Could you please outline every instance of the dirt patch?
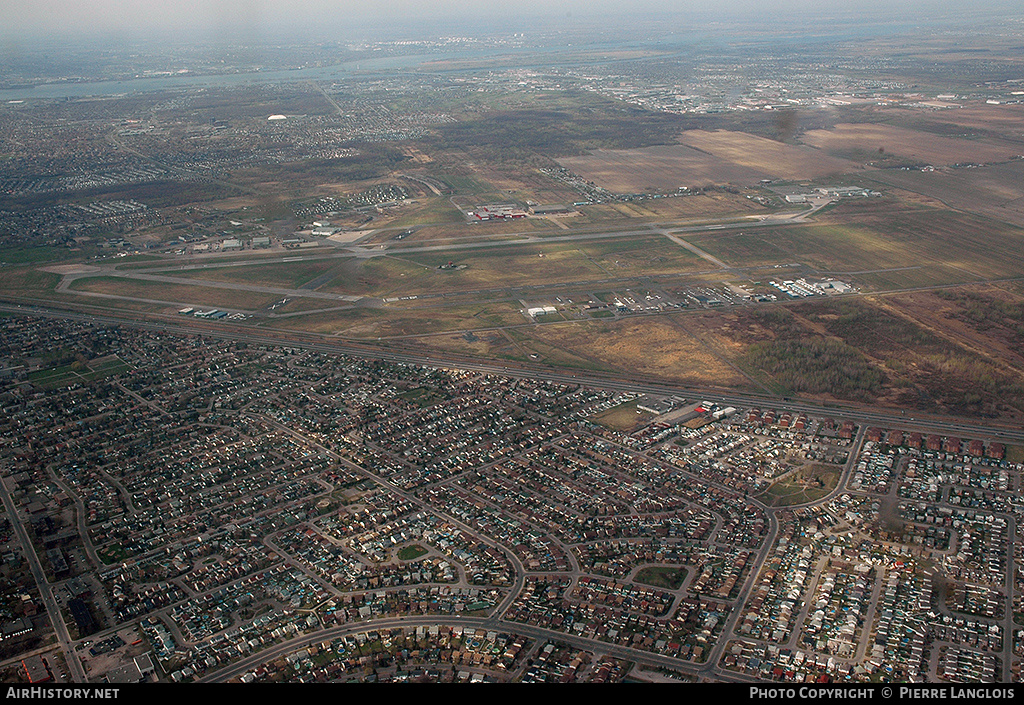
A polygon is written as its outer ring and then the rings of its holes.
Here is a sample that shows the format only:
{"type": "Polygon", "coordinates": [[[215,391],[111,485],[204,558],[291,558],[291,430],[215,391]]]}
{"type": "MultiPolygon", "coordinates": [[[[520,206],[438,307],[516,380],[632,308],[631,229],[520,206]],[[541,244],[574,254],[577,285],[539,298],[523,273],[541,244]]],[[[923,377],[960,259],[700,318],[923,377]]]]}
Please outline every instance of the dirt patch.
{"type": "Polygon", "coordinates": [[[652,317],[641,320],[630,320],[617,323],[575,324],[543,326],[531,331],[530,337],[615,369],[695,384],[735,387],[744,385],[748,381],[726,363],[720,360],[695,338],[667,321],[652,317]]]}

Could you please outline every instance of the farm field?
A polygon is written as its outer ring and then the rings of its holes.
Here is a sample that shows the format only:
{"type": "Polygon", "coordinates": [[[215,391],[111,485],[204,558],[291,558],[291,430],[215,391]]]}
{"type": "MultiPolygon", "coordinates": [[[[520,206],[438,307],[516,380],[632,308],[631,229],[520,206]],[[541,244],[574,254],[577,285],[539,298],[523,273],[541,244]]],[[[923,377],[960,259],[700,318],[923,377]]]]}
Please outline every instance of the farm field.
{"type": "Polygon", "coordinates": [[[981,214],[1000,221],[1024,227],[1024,160],[1017,159],[1011,162],[975,168],[955,169],[938,169],[932,172],[893,170],[874,170],[868,175],[871,180],[885,187],[894,187],[922,194],[940,201],[951,208],[981,214]]]}
{"type": "Polygon", "coordinates": [[[1021,126],[1024,122],[1024,104],[1007,104],[995,105],[979,102],[970,102],[961,105],[958,109],[937,111],[895,107],[877,113],[876,118],[938,135],[954,135],[992,137],[1018,143],[1024,142],[1024,136],[1021,132],[1021,126]]]}
{"type": "Polygon", "coordinates": [[[768,176],[765,172],[725,161],[684,144],[675,144],[628,150],[594,150],[586,156],[564,157],[558,160],[561,165],[614,193],[639,193],[658,190],[674,190],[683,186],[690,187],[718,183],[752,184],[768,176]]]}
{"type": "Polygon", "coordinates": [[[611,191],[619,193],[635,193],[728,183],[745,186],[753,186],[763,179],[800,180],[856,171],[862,168],[857,163],[834,157],[809,147],[785,144],[742,132],[690,130],[679,135],[679,144],[663,145],[629,150],[594,150],[585,156],[559,158],[560,164],[611,191]]]}
{"type": "Polygon", "coordinates": [[[1008,161],[1020,153],[1021,148],[1019,144],[996,139],[970,139],[946,137],[914,129],[886,124],[845,124],[837,124],[834,129],[809,131],[801,137],[801,142],[835,156],[861,155],[868,160],[876,160],[895,155],[911,161],[938,166],[960,163],[987,163],[1008,161]]]}
{"type": "Polygon", "coordinates": [[[830,156],[812,148],[787,144],[742,132],[719,130],[711,132],[702,130],[691,130],[683,133],[680,138],[681,142],[725,162],[747,168],[763,174],[762,178],[793,180],[811,179],[858,171],[861,167],[857,163],[830,156]]]}

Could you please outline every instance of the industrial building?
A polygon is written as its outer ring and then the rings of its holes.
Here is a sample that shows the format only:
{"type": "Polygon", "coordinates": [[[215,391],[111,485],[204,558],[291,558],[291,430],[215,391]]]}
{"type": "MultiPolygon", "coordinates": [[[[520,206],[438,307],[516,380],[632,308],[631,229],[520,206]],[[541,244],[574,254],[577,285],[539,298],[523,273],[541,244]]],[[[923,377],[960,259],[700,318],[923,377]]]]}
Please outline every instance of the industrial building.
{"type": "Polygon", "coordinates": [[[469,218],[483,221],[492,220],[504,220],[524,218],[528,215],[523,209],[516,205],[512,204],[494,204],[490,205],[479,206],[474,210],[466,213],[469,218]]]}

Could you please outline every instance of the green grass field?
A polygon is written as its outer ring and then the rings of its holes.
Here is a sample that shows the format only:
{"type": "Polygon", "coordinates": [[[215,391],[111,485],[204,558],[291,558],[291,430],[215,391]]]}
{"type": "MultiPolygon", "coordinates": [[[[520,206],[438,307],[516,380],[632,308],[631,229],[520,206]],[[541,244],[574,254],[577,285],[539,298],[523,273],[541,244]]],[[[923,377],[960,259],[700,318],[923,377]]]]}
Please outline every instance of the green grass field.
{"type": "Polygon", "coordinates": [[[37,295],[43,293],[52,293],[61,280],[60,275],[53,273],[40,271],[32,267],[2,267],[0,271],[0,291],[6,294],[16,295],[20,294],[29,295],[37,295]]]}
{"type": "Polygon", "coordinates": [[[404,547],[398,551],[398,556],[399,560],[407,561],[414,560],[428,553],[427,549],[418,545],[413,545],[404,547]]]}
{"type": "Polygon", "coordinates": [[[1018,445],[1011,445],[1006,447],[1006,459],[1008,462],[1019,463],[1024,463],[1024,446],[1018,445]]]}
{"type": "Polygon", "coordinates": [[[443,397],[434,395],[430,390],[424,387],[419,387],[397,395],[397,398],[413,403],[421,408],[425,408],[433,405],[443,400],[443,397]]]}
{"type": "Polygon", "coordinates": [[[634,578],[635,582],[670,590],[676,590],[680,589],[688,573],[687,569],[667,566],[650,566],[640,569],[634,578]]]}
{"type": "Polygon", "coordinates": [[[444,291],[530,285],[558,284],[586,279],[603,279],[609,276],[576,246],[559,244],[487,248],[476,250],[455,250],[445,253],[417,253],[408,255],[405,259],[437,271],[430,281],[431,289],[444,291]],[[466,268],[456,270],[436,270],[450,261],[466,268]]]}
{"type": "Polygon", "coordinates": [[[432,224],[458,224],[465,223],[465,216],[445,197],[434,197],[429,199],[420,199],[418,203],[400,211],[400,215],[392,222],[388,223],[388,228],[396,228],[411,227],[432,224]]]}
{"type": "Polygon", "coordinates": [[[704,259],[675,243],[661,236],[645,238],[612,239],[584,241],[579,243],[578,249],[609,274],[617,277],[668,274],[712,269],[712,265],[704,259]]]}
{"type": "Polygon", "coordinates": [[[89,255],[85,252],[73,250],[67,247],[47,246],[40,246],[36,247],[0,247],[0,262],[10,265],[33,264],[37,265],[58,263],[83,259],[89,255]]]}
{"type": "Polygon", "coordinates": [[[834,490],[841,476],[841,468],[837,466],[817,464],[801,468],[773,483],[765,493],[758,498],[770,506],[791,506],[816,501],[834,490]]]}
{"type": "Polygon", "coordinates": [[[114,357],[91,361],[87,363],[81,362],[75,362],[50,369],[38,370],[28,374],[28,381],[38,388],[47,389],[64,386],[77,382],[86,383],[131,370],[129,365],[118,358],[114,357]]]}

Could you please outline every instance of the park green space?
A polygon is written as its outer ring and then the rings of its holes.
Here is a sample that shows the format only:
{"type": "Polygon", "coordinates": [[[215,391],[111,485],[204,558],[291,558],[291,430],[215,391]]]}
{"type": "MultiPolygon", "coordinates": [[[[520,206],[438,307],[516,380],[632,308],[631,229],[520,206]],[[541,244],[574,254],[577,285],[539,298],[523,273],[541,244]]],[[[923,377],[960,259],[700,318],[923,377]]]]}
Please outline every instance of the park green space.
{"type": "Polygon", "coordinates": [[[398,559],[405,561],[413,560],[427,554],[427,549],[419,545],[413,545],[407,546],[399,550],[398,555],[398,559]]]}
{"type": "Polygon", "coordinates": [[[682,567],[662,566],[648,566],[639,570],[634,578],[635,582],[670,590],[676,590],[680,589],[687,576],[687,569],[682,567]]]}
{"type": "Polygon", "coordinates": [[[52,368],[34,371],[28,374],[28,381],[37,387],[46,389],[63,386],[77,382],[85,383],[128,371],[132,368],[117,357],[110,357],[86,362],[78,361],[52,368]]]}
{"type": "Polygon", "coordinates": [[[838,466],[819,464],[801,467],[785,475],[771,485],[765,493],[758,498],[770,506],[792,506],[817,501],[835,489],[842,474],[842,468],[838,466]]]}
{"type": "Polygon", "coordinates": [[[422,408],[431,406],[443,400],[443,397],[437,396],[429,389],[425,387],[419,387],[397,394],[397,398],[410,402],[422,408]]]}

